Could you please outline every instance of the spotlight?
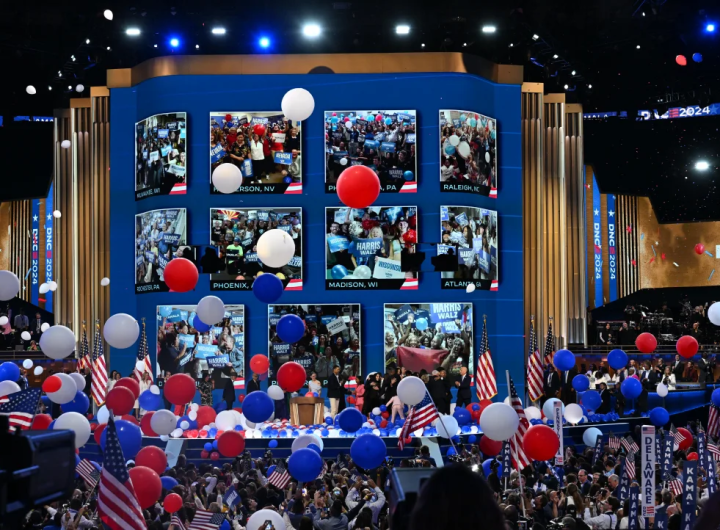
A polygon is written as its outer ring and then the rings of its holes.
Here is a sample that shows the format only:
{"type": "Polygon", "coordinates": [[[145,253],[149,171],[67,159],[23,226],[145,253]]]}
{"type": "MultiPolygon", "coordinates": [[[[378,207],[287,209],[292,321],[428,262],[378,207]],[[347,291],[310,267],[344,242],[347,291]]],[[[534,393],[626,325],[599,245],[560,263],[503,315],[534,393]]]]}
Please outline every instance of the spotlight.
{"type": "Polygon", "coordinates": [[[72,54],[71,59],[74,63],[76,60],[75,56],[73,55],[72,54]]]}
{"type": "Polygon", "coordinates": [[[316,38],[321,34],[321,30],[320,26],[314,23],[311,23],[304,25],[302,30],[304,35],[309,38],[316,38]]]}
{"type": "Polygon", "coordinates": [[[106,9],[103,13],[105,19],[106,18],[108,20],[113,20],[113,13],[110,9],[106,9]]]}
{"type": "Polygon", "coordinates": [[[49,85],[48,88],[49,91],[52,91],[53,87],[52,89],[52,86],[49,85]]]}
{"type": "Polygon", "coordinates": [[[510,47],[514,47],[514,43],[510,43],[509,46],[510,47]]]}
{"type": "Polygon", "coordinates": [[[72,91],[72,89],[73,89],[71,85],[70,85],[67,87],[69,88],[67,89],[72,91]]]}
{"type": "Polygon", "coordinates": [[[646,13],[644,12],[642,12],[642,16],[645,17],[646,15],[646,13]]]}
{"type": "Polygon", "coordinates": [[[467,44],[465,41],[463,44],[463,47],[466,47],[467,45],[467,44]]]}
{"type": "Polygon", "coordinates": [[[87,39],[86,39],[85,43],[87,44],[91,44],[89,43],[91,42],[89,38],[87,39]]]}
{"type": "Polygon", "coordinates": [[[425,43],[422,43],[421,46],[421,48],[424,48],[425,47],[425,43]]]}
{"type": "Polygon", "coordinates": [[[574,70],[572,70],[571,75],[575,76],[576,75],[576,71],[574,70]]]}
{"type": "Polygon", "coordinates": [[[560,57],[556,54],[554,54],[553,57],[553,59],[557,59],[560,57]]]}
{"type": "Polygon", "coordinates": [[[536,41],[539,39],[539,36],[536,34],[533,34],[532,38],[535,42],[536,41]]]}
{"type": "Polygon", "coordinates": [[[196,44],[195,47],[197,49],[201,48],[200,47],[199,44],[196,44]]]}
{"type": "Polygon", "coordinates": [[[61,77],[62,77],[62,72],[60,71],[58,71],[58,76],[61,77]]]}
{"type": "Polygon", "coordinates": [[[706,161],[697,161],[695,165],[695,169],[700,171],[704,171],[708,169],[709,169],[709,163],[706,161]]]}
{"type": "Polygon", "coordinates": [[[175,38],[171,38],[169,42],[170,46],[174,48],[176,48],[178,47],[180,43],[179,39],[175,38]]]}
{"type": "Polygon", "coordinates": [[[215,35],[225,35],[226,33],[226,29],[223,27],[215,27],[210,31],[215,35]]]}
{"type": "Polygon", "coordinates": [[[259,46],[262,48],[268,48],[270,45],[270,39],[267,37],[261,37],[258,42],[259,46]]]}
{"type": "Polygon", "coordinates": [[[588,84],[587,88],[590,89],[592,89],[592,84],[588,84]]]}
{"type": "Polygon", "coordinates": [[[566,91],[569,87],[569,85],[567,84],[566,85],[565,83],[564,88],[566,91]]]}
{"type": "Polygon", "coordinates": [[[496,31],[496,26],[492,25],[482,26],[482,32],[485,33],[495,33],[496,31]]]}
{"type": "Polygon", "coordinates": [[[154,44],[154,48],[157,48],[159,46],[156,44],[154,44]]]}
{"type": "Polygon", "coordinates": [[[411,28],[407,25],[399,25],[395,27],[396,34],[401,35],[405,35],[409,34],[411,28]]]}
{"type": "Polygon", "coordinates": [[[26,90],[27,94],[32,95],[36,94],[36,90],[34,86],[30,85],[29,84],[26,88],[26,90]]]}
{"type": "Polygon", "coordinates": [[[637,44],[636,49],[641,49],[641,47],[642,46],[638,45],[637,44]]]}
{"type": "Polygon", "coordinates": [[[130,28],[126,29],[126,35],[131,36],[139,36],[140,34],[141,33],[139,28],[130,28]]]}
{"type": "Polygon", "coordinates": [[[716,27],[714,23],[708,23],[705,28],[705,31],[709,33],[711,33],[715,32],[716,27]]]}
{"type": "Polygon", "coordinates": [[[107,48],[107,51],[111,51],[111,47],[109,45],[107,48]]]}

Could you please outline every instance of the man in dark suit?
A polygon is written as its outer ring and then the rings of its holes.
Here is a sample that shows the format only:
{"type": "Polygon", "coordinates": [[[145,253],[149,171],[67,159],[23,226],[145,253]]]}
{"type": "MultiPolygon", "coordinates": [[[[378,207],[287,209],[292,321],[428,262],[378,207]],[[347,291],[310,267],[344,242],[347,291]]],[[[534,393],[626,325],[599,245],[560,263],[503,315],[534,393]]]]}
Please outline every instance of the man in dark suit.
{"type": "Polygon", "coordinates": [[[31,322],[29,330],[31,334],[32,340],[39,341],[40,336],[42,332],[41,328],[43,323],[40,312],[36,312],[35,317],[31,322]]]}
{"type": "Polygon", "coordinates": [[[596,412],[598,414],[607,414],[611,412],[611,395],[607,388],[606,382],[600,382],[599,385],[599,393],[602,401],[596,412]]]}
{"type": "Polygon", "coordinates": [[[252,375],[252,379],[248,381],[246,388],[246,394],[249,394],[254,391],[260,391],[259,377],[257,373],[253,373],[252,375]]]}
{"type": "Polygon", "coordinates": [[[572,385],[573,378],[578,374],[577,370],[574,366],[571,370],[565,371],[561,373],[561,400],[566,404],[570,403],[575,402],[575,391],[572,385]]]}
{"type": "Polygon", "coordinates": [[[467,367],[464,366],[460,368],[460,374],[459,381],[455,381],[455,385],[457,388],[457,392],[456,407],[463,407],[471,403],[470,378],[467,374],[467,367]]]}
{"type": "Polygon", "coordinates": [[[675,360],[672,366],[672,373],[675,375],[677,383],[683,380],[685,371],[685,363],[682,362],[679,354],[675,354],[675,360]]]}
{"type": "Polygon", "coordinates": [[[328,378],[327,395],[330,401],[331,409],[330,415],[334,419],[338,412],[340,403],[341,400],[345,401],[345,395],[351,393],[350,391],[345,389],[340,376],[340,366],[334,366],[332,375],[328,378]]]}
{"type": "Polygon", "coordinates": [[[588,496],[589,492],[592,485],[592,479],[588,475],[587,469],[580,469],[578,472],[578,487],[581,492],[583,497],[588,496]]]}
{"type": "Polygon", "coordinates": [[[90,367],[86,366],[85,368],[85,372],[84,376],[85,380],[85,386],[83,390],[88,397],[92,397],[92,373],[90,367]]]}
{"type": "Polygon", "coordinates": [[[230,374],[230,377],[225,379],[225,384],[223,390],[223,399],[226,403],[226,410],[232,410],[236,397],[234,383],[237,377],[237,373],[233,370],[230,374]]]}
{"type": "Polygon", "coordinates": [[[450,406],[452,399],[451,389],[452,387],[450,380],[447,375],[445,368],[439,366],[438,371],[440,380],[443,384],[445,391],[444,408],[439,411],[445,414],[450,414],[450,406]]]}
{"type": "Polygon", "coordinates": [[[389,401],[393,397],[397,395],[397,387],[399,383],[400,379],[396,372],[395,368],[389,367],[383,380],[381,388],[381,394],[385,402],[389,401]]]}
{"type": "Polygon", "coordinates": [[[557,394],[560,389],[560,376],[554,369],[551,365],[548,365],[544,374],[544,387],[543,385],[544,397],[543,402],[551,398],[557,398],[557,394]]]}
{"type": "Polygon", "coordinates": [[[440,412],[446,411],[446,388],[443,381],[440,377],[438,370],[433,370],[426,385],[429,394],[431,398],[440,412]]]}

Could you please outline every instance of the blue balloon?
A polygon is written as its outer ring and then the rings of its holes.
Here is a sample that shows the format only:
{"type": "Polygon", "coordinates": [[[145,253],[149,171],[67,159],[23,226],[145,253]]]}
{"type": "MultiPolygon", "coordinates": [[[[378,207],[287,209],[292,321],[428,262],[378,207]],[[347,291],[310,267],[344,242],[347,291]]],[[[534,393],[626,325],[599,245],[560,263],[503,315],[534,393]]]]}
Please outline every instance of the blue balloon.
{"type": "Polygon", "coordinates": [[[200,333],[204,333],[210,330],[212,326],[201,321],[201,319],[195,314],[191,320],[190,324],[196,330],[200,333]]]}
{"type": "Polygon", "coordinates": [[[668,411],[664,408],[660,407],[656,407],[650,411],[649,416],[650,421],[653,425],[657,427],[661,427],[667,424],[670,420],[670,416],[668,411]]]}
{"type": "Polygon", "coordinates": [[[317,392],[313,392],[313,397],[318,397],[318,393],[317,392]]]}
{"type": "Polygon", "coordinates": [[[310,482],[315,480],[322,470],[323,461],[320,455],[315,451],[306,447],[293,452],[288,460],[288,470],[291,476],[300,482],[310,482]]]}
{"type": "Polygon", "coordinates": [[[219,528],[219,530],[230,530],[230,524],[228,520],[226,518],[222,523],[219,528]]]}
{"type": "MultiPolygon", "coordinates": [[[[127,460],[135,458],[142,446],[142,434],[140,427],[126,420],[116,420],[115,424],[120,445],[122,449],[124,458],[127,460]]],[[[101,447],[104,452],[106,441],[107,429],[104,429],[101,436],[101,447]]]]}
{"type": "MultiPolygon", "coordinates": [[[[278,435],[280,438],[284,438],[287,437],[287,434],[285,430],[281,430],[278,435]]],[[[277,431],[276,431],[274,432],[279,432],[277,431]]]]}
{"type": "MultiPolygon", "coordinates": [[[[490,476],[490,475],[492,471],[490,466],[494,459],[495,458],[492,458],[485,460],[482,465],[483,469],[484,472],[486,477],[490,476]]],[[[503,467],[501,462],[498,461],[499,466],[497,469],[497,475],[499,478],[502,474],[502,471],[503,467]]]]}
{"type": "Polygon", "coordinates": [[[292,177],[288,176],[286,176],[283,178],[283,182],[287,184],[293,183],[292,182],[292,177]]]}
{"type": "Polygon", "coordinates": [[[703,58],[702,54],[698,52],[697,52],[692,55],[693,61],[697,62],[698,63],[702,62],[703,58]]]}
{"type": "Polygon", "coordinates": [[[215,437],[217,433],[217,429],[215,428],[211,428],[208,432],[208,436],[209,438],[213,438],[215,437]]]}
{"type": "Polygon", "coordinates": [[[78,391],[75,396],[75,397],[71,402],[61,405],[62,412],[76,412],[85,415],[87,412],[90,404],[89,400],[87,396],[84,392],[78,391]]]}
{"type": "Polygon", "coordinates": [[[219,441],[215,440],[212,442],[212,446],[214,450],[217,450],[218,448],[218,442],[219,441]]]}
{"type": "Polygon", "coordinates": [[[161,481],[163,489],[168,490],[170,490],[174,487],[178,485],[178,481],[174,478],[170,476],[161,476],[161,481]]]}
{"type": "Polygon", "coordinates": [[[565,349],[561,349],[556,352],[553,357],[553,363],[556,368],[561,371],[567,371],[575,367],[576,362],[574,354],[570,351],[565,349]]]}
{"type": "MultiPolygon", "coordinates": [[[[276,326],[276,331],[280,339],[285,343],[292,344],[299,341],[304,336],[305,330],[305,326],[303,320],[296,315],[292,314],[286,314],[279,319],[276,326]]],[[[259,421],[265,421],[266,418],[259,421]]],[[[251,421],[255,422],[252,418],[251,421]]]]}
{"type": "Polygon", "coordinates": [[[331,122],[334,124],[338,123],[339,119],[337,116],[333,116],[331,119],[331,122]]]}
{"type": "Polygon", "coordinates": [[[619,349],[614,349],[609,353],[607,357],[607,361],[610,367],[616,370],[620,369],[626,366],[628,362],[628,356],[623,350],[619,349]]]}
{"type": "Polygon", "coordinates": [[[459,426],[466,426],[471,420],[471,415],[469,411],[463,407],[456,407],[454,411],[453,416],[457,421],[459,426]]]}
{"type": "Polygon", "coordinates": [[[462,122],[466,121],[467,117],[465,114],[461,114],[460,119],[461,123],[462,122]]]}
{"type": "Polygon", "coordinates": [[[474,128],[475,127],[477,126],[477,120],[475,118],[471,118],[470,121],[470,126],[474,128]]]}
{"type": "Polygon", "coordinates": [[[445,145],[444,150],[447,155],[454,155],[456,150],[454,146],[448,143],[448,144],[445,145]]]}
{"type": "Polygon", "coordinates": [[[212,443],[208,442],[206,442],[203,447],[205,451],[210,452],[214,449],[213,448],[212,443]]]}
{"type": "Polygon", "coordinates": [[[277,440],[271,440],[268,445],[269,448],[276,448],[278,447],[278,443],[277,440]]]}
{"type": "Polygon", "coordinates": [[[387,455],[387,448],[384,441],[381,437],[371,434],[363,434],[355,439],[352,444],[350,450],[351,457],[354,463],[364,469],[372,469],[382,465],[387,455]]]}
{"type": "Polygon", "coordinates": [[[625,379],[621,385],[621,394],[628,399],[636,399],[642,392],[642,385],[639,380],[633,377],[630,377],[625,379]]]}
{"type": "Polygon", "coordinates": [[[447,451],[446,455],[449,456],[453,456],[457,454],[457,453],[454,447],[453,448],[452,446],[448,448],[447,451]]]}
{"type": "Polygon", "coordinates": [[[54,427],[56,420],[53,420],[48,426],[47,430],[50,431],[51,431],[55,428],[54,427]]]}
{"type": "Polygon", "coordinates": [[[150,411],[156,411],[164,407],[164,403],[160,394],[155,394],[149,389],[141,393],[138,398],[138,402],[141,408],[150,411]]]}
{"type": "Polygon", "coordinates": [[[588,409],[595,411],[601,406],[602,400],[601,396],[597,391],[593,390],[589,390],[583,393],[582,402],[584,406],[588,409]]]}
{"type": "Polygon", "coordinates": [[[579,374],[574,377],[572,381],[572,385],[575,390],[579,392],[585,392],[589,387],[590,383],[589,378],[583,374],[579,374]]]}
{"type": "Polygon", "coordinates": [[[321,454],[321,450],[319,446],[311,443],[311,444],[308,445],[307,448],[311,449],[319,454],[321,454]]]}
{"type": "Polygon", "coordinates": [[[159,308],[159,312],[160,316],[165,317],[169,316],[172,311],[172,307],[170,306],[160,306],[159,308]]]}
{"type": "Polygon", "coordinates": [[[49,398],[49,397],[45,395],[41,397],[41,401],[47,408],[51,407],[52,403],[49,398]]]}
{"type": "Polygon", "coordinates": [[[20,369],[15,363],[11,362],[4,362],[0,367],[0,381],[9,381],[16,382],[20,377],[20,369]]]}
{"type": "MultiPolygon", "coordinates": [[[[266,473],[266,477],[270,477],[275,470],[276,469],[276,465],[272,465],[267,469],[266,473]]],[[[271,445],[274,441],[277,445],[277,441],[275,440],[271,440],[270,443],[271,445]]]]}
{"type": "Polygon", "coordinates": [[[477,442],[477,436],[473,435],[470,435],[468,438],[468,443],[469,443],[473,444],[477,442]]]}
{"type": "MultiPolygon", "coordinates": [[[[243,403],[243,414],[248,420],[254,423],[262,423],[270,418],[274,411],[274,401],[264,392],[258,390],[247,395],[243,403]]],[[[294,315],[285,315],[288,316],[296,316],[294,315]]]]}
{"type": "Polygon", "coordinates": [[[712,404],[720,408],[720,388],[716,388],[712,393],[711,398],[712,404]]]}
{"type": "Polygon", "coordinates": [[[263,274],[255,279],[252,286],[253,293],[260,302],[268,304],[273,303],[279,299],[283,293],[284,289],[282,281],[275,274],[263,274]]]}
{"type": "Polygon", "coordinates": [[[357,432],[362,426],[362,425],[366,420],[365,416],[356,408],[347,408],[338,415],[338,424],[342,430],[350,433],[357,432]]]}
{"type": "Polygon", "coordinates": [[[387,125],[391,125],[392,123],[392,119],[390,118],[386,118],[385,120],[385,124],[387,125]]]}
{"type": "Polygon", "coordinates": [[[403,176],[404,180],[409,181],[415,180],[414,179],[414,174],[412,171],[408,170],[406,170],[403,174],[403,176]]]}
{"type": "Polygon", "coordinates": [[[383,404],[379,407],[381,411],[382,412],[386,412],[387,410],[387,406],[383,404]]]}
{"type": "Polygon", "coordinates": [[[327,429],[322,429],[321,431],[321,435],[325,437],[325,436],[329,436],[329,430],[327,429]]]}
{"type": "Polygon", "coordinates": [[[418,330],[423,331],[427,329],[428,327],[428,322],[426,318],[419,318],[415,321],[415,325],[418,330]]]}
{"type": "Polygon", "coordinates": [[[349,272],[345,266],[339,264],[332,267],[331,271],[331,275],[333,279],[340,280],[349,274],[349,272]]]}

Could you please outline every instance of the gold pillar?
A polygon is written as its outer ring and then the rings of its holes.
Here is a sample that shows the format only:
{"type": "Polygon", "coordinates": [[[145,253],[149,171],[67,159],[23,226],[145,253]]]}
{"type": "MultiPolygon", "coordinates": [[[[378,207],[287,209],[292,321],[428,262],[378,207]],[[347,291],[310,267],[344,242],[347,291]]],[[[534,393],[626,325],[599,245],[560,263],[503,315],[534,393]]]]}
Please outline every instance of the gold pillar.
{"type": "Polygon", "coordinates": [[[628,296],[639,289],[638,265],[638,198],[634,196],[617,195],[616,200],[617,221],[616,226],[618,253],[617,265],[618,277],[618,298],[628,296]]]}

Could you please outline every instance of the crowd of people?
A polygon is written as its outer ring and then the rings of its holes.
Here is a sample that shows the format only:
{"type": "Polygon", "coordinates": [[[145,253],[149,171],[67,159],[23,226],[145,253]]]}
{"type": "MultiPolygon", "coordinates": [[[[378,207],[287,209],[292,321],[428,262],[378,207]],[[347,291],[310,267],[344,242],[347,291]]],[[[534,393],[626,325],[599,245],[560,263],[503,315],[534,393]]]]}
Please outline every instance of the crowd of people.
{"type": "Polygon", "coordinates": [[[450,206],[441,206],[441,243],[438,247],[438,254],[447,254],[451,248],[458,259],[458,270],[454,272],[450,271],[441,272],[441,278],[447,278],[485,280],[498,280],[498,235],[497,212],[478,208],[450,206]]]}
{"type": "Polygon", "coordinates": [[[136,233],[135,248],[135,284],[140,285],[157,283],[162,282],[162,271],[167,264],[186,242],[186,210],[179,208],[148,211],[135,216],[135,227],[136,233]]]}
{"type": "Polygon", "coordinates": [[[186,113],[156,115],[136,124],[136,191],[140,191],[150,188],[161,188],[161,194],[168,194],[176,184],[183,184],[187,182],[187,177],[186,122],[186,113]]]}
{"type": "Polygon", "coordinates": [[[440,110],[440,137],[441,157],[440,178],[441,182],[457,184],[476,184],[487,190],[485,194],[492,188],[497,188],[496,133],[496,120],[485,116],[466,111],[450,110],[440,110]]]}
{"type": "Polygon", "coordinates": [[[28,351],[39,351],[38,343],[43,332],[50,324],[42,315],[39,311],[29,316],[25,314],[25,310],[21,308],[14,312],[9,308],[5,311],[0,311],[0,318],[4,324],[0,324],[0,349],[13,350],[18,346],[28,351]]]}

